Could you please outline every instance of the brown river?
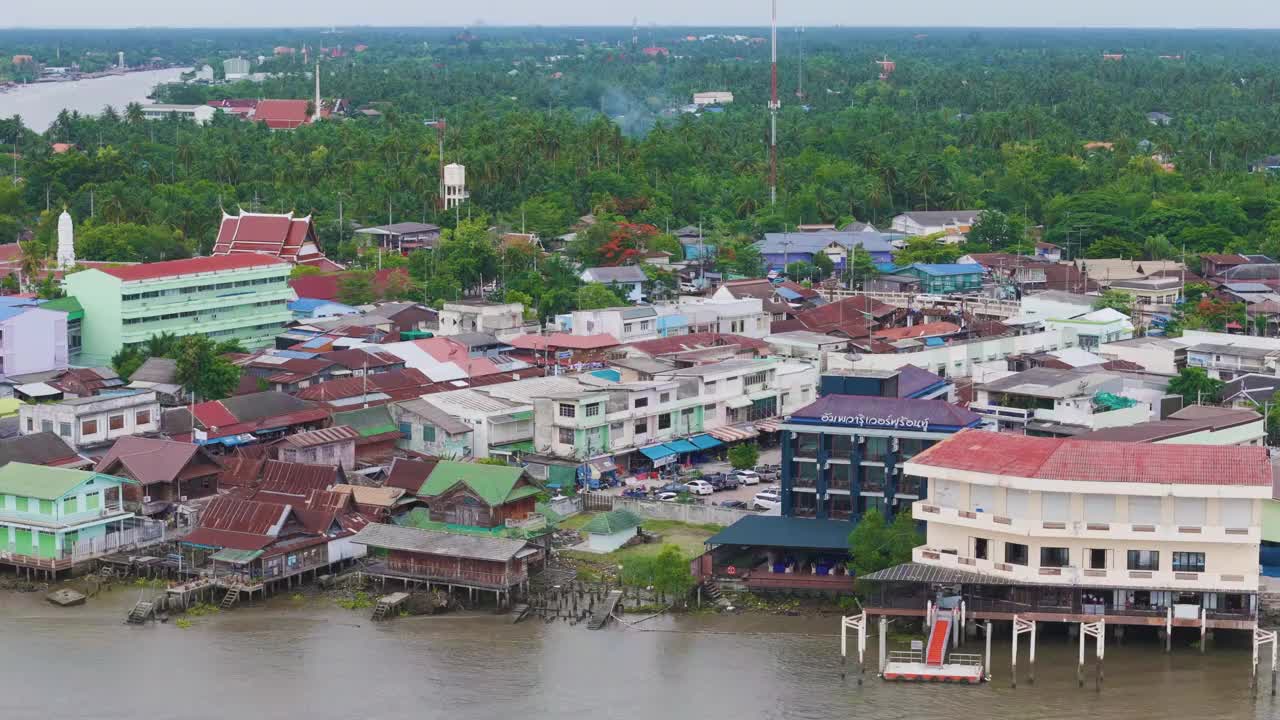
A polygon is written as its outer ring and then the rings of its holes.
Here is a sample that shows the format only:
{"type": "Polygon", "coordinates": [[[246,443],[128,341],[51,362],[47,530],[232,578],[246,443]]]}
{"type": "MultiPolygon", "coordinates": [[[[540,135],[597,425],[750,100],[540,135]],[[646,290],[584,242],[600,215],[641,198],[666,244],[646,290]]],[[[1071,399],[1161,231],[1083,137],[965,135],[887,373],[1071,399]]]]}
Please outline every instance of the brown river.
{"type": "MultiPolygon", "coordinates": [[[[39,594],[0,593],[0,679],[0,719],[96,720],[423,719],[478,720],[524,718],[682,720],[785,718],[888,720],[1018,718],[1087,720],[1280,718],[1280,703],[1268,695],[1266,677],[1255,701],[1250,697],[1248,646],[1211,649],[1206,655],[1184,646],[1167,656],[1153,639],[1109,646],[1103,692],[1075,686],[1075,648],[1063,635],[1042,637],[1035,686],[1009,687],[1009,645],[996,643],[994,682],[977,687],[904,685],[881,682],[869,668],[864,686],[840,678],[838,620],[768,616],[666,617],[594,632],[560,622],[527,621],[518,625],[490,615],[444,615],[370,623],[367,610],[347,611],[325,599],[285,599],[193,619],[186,630],[173,623],[126,626],[121,621],[139,593],[128,588],[100,596],[77,608],[54,608],[39,594]]],[[[982,652],[980,642],[970,641],[963,651],[982,652]]]]}

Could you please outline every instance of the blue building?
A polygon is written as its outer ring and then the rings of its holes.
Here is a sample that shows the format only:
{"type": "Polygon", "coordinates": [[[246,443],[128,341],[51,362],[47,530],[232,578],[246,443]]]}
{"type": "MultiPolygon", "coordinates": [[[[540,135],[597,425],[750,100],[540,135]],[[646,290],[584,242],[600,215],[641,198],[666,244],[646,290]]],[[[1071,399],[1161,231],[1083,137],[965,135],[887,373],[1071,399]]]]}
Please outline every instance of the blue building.
{"type": "MultiPolygon", "coordinates": [[[[824,519],[855,520],[873,507],[889,517],[926,495],[925,480],[903,475],[902,466],[914,456],[958,431],[981,426],[981,417],[946,400],[876,395],[829,394],[795,412],[781,426],[782,460],[782,516],[824,519]]],[[[880,390],[896,395],[901,378],[895,373],[868,373],[881,376],[880,390]]],[[[840,384],[823,377],[823,388],[840,384]]]]}
{"type": "Polygon", "coordinates": [[[755,244],[764,259],[768,269],[781,270],[789,263],[801,261],[812,262],[816,254],[826,254],[838,271],[842,271],[855,247],[861,247],[868,252],[875,263],[887,263],[892,261],[892,247],[888,236],[873,230],[857,231],[833,231],[778,233],[766,233],[763,239],[755,244]]]}
{"type": "Polygon", "coordinates": [[[295,318],[300,320],[317,319],[339,316],[360,314],[359,310],[354,307],[333,301],[316,298],[307,298],[303,297],[288,303],[288,309],[293,312],[295,318]]]}
{"type": "Polygon", "coordinates": [[[936,264],[916,263],[897,270],[897,274],[916,277],[920,282],[920,291],[929,294],[946,294],[978,291],[982,289],[984,277],[984,269],[981,265],[964,263],[936,264]]]}

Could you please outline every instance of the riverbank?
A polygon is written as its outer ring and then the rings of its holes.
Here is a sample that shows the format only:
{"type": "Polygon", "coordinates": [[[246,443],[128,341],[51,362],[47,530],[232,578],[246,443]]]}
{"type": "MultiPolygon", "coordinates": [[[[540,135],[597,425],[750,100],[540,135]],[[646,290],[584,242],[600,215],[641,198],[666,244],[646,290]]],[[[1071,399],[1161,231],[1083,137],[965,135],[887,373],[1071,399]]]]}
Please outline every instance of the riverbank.
{"type": "Polygon", "coordinates": [[[78,112],[82,114],[99,114],[107,104],[121,111],[130,102],[144,103],[157,85],[169,82],[177,82],[186,68],[170,68],[159,70],[147,70],[83,79],[26,84],[10,88],[8,92],[0,93],[0,117],[20,115],[27,126],[41,132],[45,131],[63,110],[78,112]]]}

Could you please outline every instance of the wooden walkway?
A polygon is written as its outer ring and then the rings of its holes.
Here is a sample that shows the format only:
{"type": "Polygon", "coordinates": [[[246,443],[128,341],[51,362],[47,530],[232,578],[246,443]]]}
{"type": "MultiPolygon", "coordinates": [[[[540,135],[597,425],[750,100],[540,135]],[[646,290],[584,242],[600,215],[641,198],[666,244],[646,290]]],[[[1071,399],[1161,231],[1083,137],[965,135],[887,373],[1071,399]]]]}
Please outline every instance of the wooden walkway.
{"type": "Polygon", "coordinates": [[[611,590],[607,596],[603,604],[596,609],[591,618],[588,624],[588,629],[593,630],[597,630],[603,628],[613,616],[613,613],[617,605],[622,599],[622,590],[611,590]]]}

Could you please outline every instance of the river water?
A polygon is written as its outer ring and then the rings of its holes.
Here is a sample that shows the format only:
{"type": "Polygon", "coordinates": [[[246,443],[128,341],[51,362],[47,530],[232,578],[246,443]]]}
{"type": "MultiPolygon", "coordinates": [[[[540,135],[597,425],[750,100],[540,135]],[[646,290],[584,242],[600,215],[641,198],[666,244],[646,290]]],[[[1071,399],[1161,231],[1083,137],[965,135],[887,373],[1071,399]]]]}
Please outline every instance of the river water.
{"type": "MultiPolygon", "coordinates": [[[[998,719],[1129,720],[1161,717],[1238,720],[1280,717],[1280,705],[1263,690],[1250,700],[1248,647],[1215,648],[1203,655],[1185,646],[1166,656],[1156,642],[1131,640],[1107,648],[1106,682],[1101,694],[1075,684],[1075,647],[1063,636],[1041,637],[1036,684],[1010,688],[1008,644],[995,645],[994,682],[976,687],[895,684],[879,681],[870,667],[864,685],[841,680],[835,619],[764,616],[665,617],[638,624],[649,631],[616,626],[602,631],[532,619],[518,625],[490,615],[450,615],[369,622],[368,610],[347,611],[324,599],[275,598],[270,603],[192,619],[188,630],[171,623],[125,626],[122,619],[139,594],[126,588],[102,595],[77,608],[58,608],[44,602],[42,594],[0,593],[1,717],[110,720],[297,719],[457,720],[532,719],[753,720],[759,719],[960,720],[998,719]]],[[[978,641],[963,650],[981,653],[978,641]]]]}
{"type": "Polygon", "coordinates": [[[99,114],[106,105],[111,105],[120,113],[129,102],[147,103],[146,97],[158,84],[177,81],[184,69],[173,69],[135,72],[79,81],[30,84],[0,93],[0,117],[10,117],[16,114],[21,115],[26,126],[43,133],[49,127],[63,109],[78,111],[82,114],[99,114]]]}

